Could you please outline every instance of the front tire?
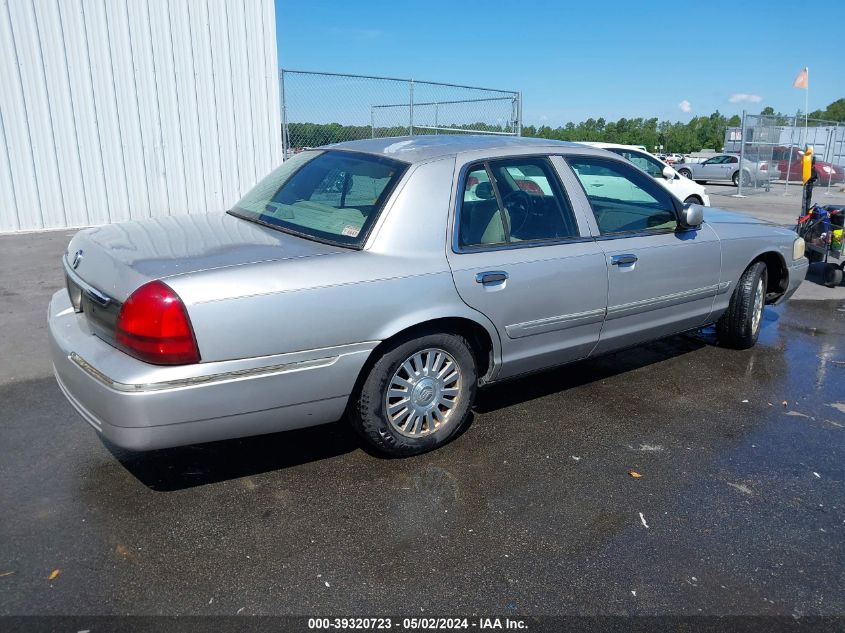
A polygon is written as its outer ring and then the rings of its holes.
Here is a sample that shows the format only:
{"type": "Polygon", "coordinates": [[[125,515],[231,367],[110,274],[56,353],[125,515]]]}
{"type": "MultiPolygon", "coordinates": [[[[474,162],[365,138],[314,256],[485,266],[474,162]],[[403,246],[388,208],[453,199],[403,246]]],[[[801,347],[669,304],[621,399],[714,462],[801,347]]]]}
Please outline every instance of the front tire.
{"type": "Polygon", "coordinates": [[[375,449],[387,455],[398,457],[420,454],[434,449],[445,443],[467,423],[477,390],[477,366],[470,345],[461,335],[443,333],[433,333],[414,338],[400,339],[393,343],[373,365],[362,385],[350,417],[353,428],[375,449]]]}
{"type": "Polygon", "coordinates": [[[678,170],[678,174],[688,179],[692,180],[692,175],[691,170],[682,168],[678,170]]]}
{"type": "Polygon", "coordinates": [[[691,204],[696,204],[701,205],[704,203],[703,202],[698,196],[694,195],[689,195],[684,201],[684,203],[691,204]]]}
{"type": "Polygon", "coordinates": [[[741,277],[731,299],[728,309],[717,322],[717,338],[722,345],[735,349],[742,350],[752,348],[757,341],[761,325],[767,285],[767,268],[763,262],[756,262],[747,268],[741,277]]]}

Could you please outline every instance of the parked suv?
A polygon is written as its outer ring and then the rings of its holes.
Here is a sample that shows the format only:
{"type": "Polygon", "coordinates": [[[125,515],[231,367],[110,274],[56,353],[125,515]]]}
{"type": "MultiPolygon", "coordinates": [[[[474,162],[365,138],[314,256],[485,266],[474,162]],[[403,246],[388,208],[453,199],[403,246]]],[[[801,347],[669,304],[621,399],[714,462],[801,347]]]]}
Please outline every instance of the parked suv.
{"type": "Polygon", "coordinates": [[[705,187],[691,180],[660,159],[636,146],[598,142],[585,142],[581,144],[608,150],[623,157],[644,171],[683,202],[701,204],[705,206],[710,206],[710,200],[705,187]]]}

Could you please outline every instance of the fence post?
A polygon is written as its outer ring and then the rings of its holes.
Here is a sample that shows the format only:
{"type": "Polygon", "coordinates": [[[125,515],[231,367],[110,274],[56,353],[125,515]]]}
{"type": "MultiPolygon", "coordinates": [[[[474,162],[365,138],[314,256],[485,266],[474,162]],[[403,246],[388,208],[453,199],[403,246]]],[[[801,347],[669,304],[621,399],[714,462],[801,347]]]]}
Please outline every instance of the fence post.
{"type": "Polygon", "coordinates": [[[787,163],[786,179],[784,191],[784,196],[788,195],[788,189],[789,185],[791,168],[795,142],[794,144],[794,139],[796,120],[793,116],[790,135],[790,142],[789,157],[787,163]]]}
{"type": "MultiPolygon", "coordinates": [[[[825,152],[826,162],[828,162],[832,165],[834,165],[833,160],[832,146],[835,146],[835,128],[831,127],[828,131],[828,136],[825,148],[825,152]],[[827,158],[830,149],[830,159],[827,158]]],[[[828,174],[828,182],[827,189],[824,195],[826,196],[830,196],[830,190],[832,183],[832,174],[828,174]]]]}
{"type": "Polygon", "coordinates": [[[742,113],[741,130],[739,172],[738,183],[738,190],[734,197],[744,197],[742,193],[744,160],[746,132],[746,112],[744,109],[742,113]]]}
{"type": "Polygon", "coordinates": [[[374,108],[371,104],[370,108],[371,118],[371,138],[375,138],[374,114],[374,108]]]}
{"type": "Polygon", "coordinates": [[[409,135],[412,136],[413,135],[414,125],[414,81],[412,78],[409,82],[409,135]]]}
{"type": "Polygon", "coordinates": [[[282,161],[286,160],[288,155],[289,144],[287,116],[285,97],[284,78],[285,70],[281,68],[279,72],[280,80],[280,92],[281,112],[282,128],[281,132],[282,138],[282,161]]]}
{"type": "Polygon", "coordinates": [[[522,91],[519,91],[517,97],[517,131],[516,129],[517,136],[521,136],[522,132],[522,91]]]}

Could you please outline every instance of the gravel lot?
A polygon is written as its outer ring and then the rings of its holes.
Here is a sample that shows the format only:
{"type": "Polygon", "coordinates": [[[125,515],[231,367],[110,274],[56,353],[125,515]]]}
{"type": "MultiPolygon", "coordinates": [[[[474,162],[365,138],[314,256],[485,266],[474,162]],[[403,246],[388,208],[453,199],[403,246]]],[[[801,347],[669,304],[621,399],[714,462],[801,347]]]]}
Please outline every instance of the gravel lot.
{"type": "MultiPolygon", "coordinates": [[[[0,614],[166,614],[443,615],[642,614],[845,615],[845,289],[829,290],[807,280],[797,300],[767,311],[759,346],[741,353],[716,347],[709,333],[682,336],[485,390],[467,432],[442,450],[409,460],[385,460],[364,452],[342,423],[282,434],[146,454],[131,454],[105,447],[60,394],[51,373],[45,337],[47,297],[62,284],[59,258],[70,232],[0,237],[0,404],[0,508],[0,614]]],[[[737,201],[710,188],[715,206],[740,207],[777,219],[786,215],[772,195],[737,201]]]]}

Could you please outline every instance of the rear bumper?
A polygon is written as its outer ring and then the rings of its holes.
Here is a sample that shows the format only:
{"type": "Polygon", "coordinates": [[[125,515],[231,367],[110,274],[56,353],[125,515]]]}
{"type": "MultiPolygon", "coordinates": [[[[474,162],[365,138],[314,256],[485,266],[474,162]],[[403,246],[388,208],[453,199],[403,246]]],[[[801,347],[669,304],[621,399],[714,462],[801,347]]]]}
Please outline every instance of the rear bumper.
{"type": "Polygon", "coordinates": [[[294,429],[334,421],[341,417],[360,370],[377,341],[249,359],[196,364],[179,367],[157,367],[135,360],[92,335],[83,317],[73,311],[66,293],[63,289],[53,296],[48,313],[50,343],[54,370],[59,387],[79,414],[96,430],[115,445],[132,450],[149,450],[294,429]]]}

